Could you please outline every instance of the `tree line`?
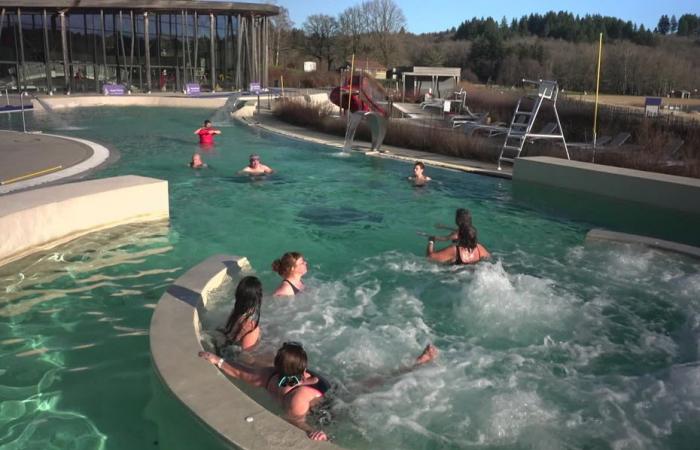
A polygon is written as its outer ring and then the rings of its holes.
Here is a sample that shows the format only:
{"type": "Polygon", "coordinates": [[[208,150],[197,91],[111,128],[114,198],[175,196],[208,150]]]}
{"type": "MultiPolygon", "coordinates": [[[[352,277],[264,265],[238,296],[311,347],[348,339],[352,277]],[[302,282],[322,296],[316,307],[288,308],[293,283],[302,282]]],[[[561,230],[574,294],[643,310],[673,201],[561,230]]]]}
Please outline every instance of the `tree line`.
{"type": "Polygon", "coordinates": [[[285,11],[274,19],[272,42],[272,64],[282,69],[300,68],[305,59],[314,58],[322,69],[329,72],[347,63],[353,53],[362,61],[371,59],[388,67],[419,65],[461,67],[464,79],[510,85],[523,78],[556,78],[565,89],[580,91],[593,90],[595,83],[595,68],[598,36],[602,31],[604,38],[602,92],[639,95],[666,95],[675,89],[700,90],[700,17],[686,13],[677,19],[663,15],[654,31],[628,21],[597,15],[577,16],[563,11],[529,15],[507,22],[505,18],[497,22],[492,18],[465,20],[457,27],[444,31],[419,35],[407,32],[405,16],[395,0],[366,0],[348,8],[335,17],[322,14],[311,15],[299,28],[291,23],[285,11]]]}

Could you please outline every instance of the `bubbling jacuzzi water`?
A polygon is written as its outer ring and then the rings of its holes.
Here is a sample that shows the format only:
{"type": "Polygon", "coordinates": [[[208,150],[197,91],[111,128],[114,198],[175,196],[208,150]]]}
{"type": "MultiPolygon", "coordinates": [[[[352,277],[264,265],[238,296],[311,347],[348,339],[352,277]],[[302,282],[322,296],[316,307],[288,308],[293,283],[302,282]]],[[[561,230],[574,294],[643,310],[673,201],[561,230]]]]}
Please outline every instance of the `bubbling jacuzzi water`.
{"type": "MultiPolygon", "coordinates": [[[[388,252],[363,259],[337,280],[326,280],[323,274],[310,275],[306,292],[294,298],[264,298],[262,316],[263,341],[253,354],[267,362],[281,342],[290,339],[304,343],[313,366],[337,383],[329,408],[334,421],[319,424],[345,446],[363,448],[439,448],[488,447],[581,448],[586,447],[643,448],[666,447],[675,429],[698,417],[700,402],[700,366],[697,362],[697,347],[700,337],[700,276],[694,263],[640,247],[613,244],[602,247],[572,247],[565,260],[547,262],[560,268],[550,276],[521,273],[501,258],[469,268],[437,266],[411,254],[388,252]],[[409,364],[427,342],[434,342],[442,351],[436,362],[398,376],[390,376],[396,367],[409,364]],[[368,387],[365,381],[378,375],[388,377],[382,382],[368,387]]],[[[206,323],[211,330],[225,318],[231,306],[233,284],[215,295],[206,323]]]]}
{"type": "MultiPolygon", "coordinates": [[[[96,108],[55,113],[62,122],[80,129],[64,133],[101,142],[119,150],[121,159],[94,177],[137,174],[169,181],[171,216],[168,227],[130,226],[93,234],[47,252],[38,253],[0,270],[0,359],[0,444],[9,448],[45,448],[77,442],[81,448],[221,449],[220,445],[163,392],[151,368],[147,330],[154,305],[172,280],[211,255],[223,253],[247,256],[268,293],[281,281],[269,264],[286,251],[301,251],[310,264],[305,294],[293,299],[263,299],[261,356],[270,356],[284,339],[303,342],[313,365],[337,384],[329,409],[333,421],[322,426],[342,446],[353,448],[684,448],[700,440],[700,294],[700,263],[640,247],[612,244],[584,245],[584,235],[594,225],[697,243],[700,219],[626,205],[579,197],[576,210],[543,205],[519,200],[509,181],[428,168],[433,183],[421,189],[406,183],[411,164],[354,154],[338,159],[334,150],[270,136],[230,123],[203,157],[212,169],[193,171],[186,166],[197,146],[192,133],[210,111],[137,108],[96,108]],[[493,260],[469,268],[434,265],[424,260],[425,242],[415,231],[436,233],[435,222],[450,223],[457,207],[470,208],[482,242],[494,254],[493,260]],[[254,152],[279,173],[267,179],[252,181],[235,175],[254,152]],[[397,367],[409,363],[429,341],[441,350],[436,362],[399,376],[390,376],[397,367]],[[369,388],[365,380],[377,375],[386,377],[369,388]]],[[[231,286],[219,292],[208,317],[211,326],[224,319],[232,306],[231,286]]],[[[50,131],[57,121],[34,116],[28,127],[50,131]]]]}

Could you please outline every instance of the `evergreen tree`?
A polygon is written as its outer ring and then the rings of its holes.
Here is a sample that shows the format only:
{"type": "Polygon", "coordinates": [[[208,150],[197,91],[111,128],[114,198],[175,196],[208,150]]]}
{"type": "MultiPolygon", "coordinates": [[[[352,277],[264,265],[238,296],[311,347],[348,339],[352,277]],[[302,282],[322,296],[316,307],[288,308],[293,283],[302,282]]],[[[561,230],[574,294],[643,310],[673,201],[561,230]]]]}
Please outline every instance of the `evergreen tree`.
{"type": "Polygon", "coordinates": [[[672,15],[671,19],[670,20],[670,32],[672,33],[676,33],[678,28],[678,23],[677,19],[675,15],[672,15]]]}
{"type": "Polygon", "coordinates": [[[663,14],[659,20],[657,27],[658,33],[666,35],[670,30],[670,21],[667,15],[663,14]]]}

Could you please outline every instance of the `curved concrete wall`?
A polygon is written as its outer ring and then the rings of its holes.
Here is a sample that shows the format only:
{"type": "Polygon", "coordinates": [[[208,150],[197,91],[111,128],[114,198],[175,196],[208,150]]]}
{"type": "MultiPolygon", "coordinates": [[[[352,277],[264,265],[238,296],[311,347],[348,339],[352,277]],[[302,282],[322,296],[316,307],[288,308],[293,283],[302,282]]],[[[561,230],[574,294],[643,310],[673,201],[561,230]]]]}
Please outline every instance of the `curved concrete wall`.
{"type": "Polygon", "coordinates": [[[526,157],[516,159],[513,174],[513,182],[529,182],[584,192],[652,205],[658,207],[691,213],[700,214],[700,179],[690,178],[581,162],[549,157],[526,157]]]}
{"type": "Polygon", "coordinates": [[[38,250],[52,247],[91,232],[127,223],[146,221],[161,220],[169,217],[168,188],[167,181],[132,175],[71,183],[0,196],[0,229],[3,235],[0,241],[0,265],[16,260],[38,250]]]}
{"type": "Polygon", "coordinates": [[[201,344],[199,310],[206,306],[210,292],[224,282],[227,277],[234,277],[251,269],[246,258],[226,255],[215,255],[196,266],[177,279],[167,290],[159,301],[153,315],[150,328],[151,353],[156,371],[170,391],[196,416],[230,444],[243,449],[330,449],[338,447],[326,442],[314,442],[307,438],[304,432],[264,408],[241,391],[213,365],[198,357],[198,352],[204,349],[201,344]]]}
{"type": "Polygon", "coordinates": [[[34,108],[37,110],[44,110],[43,102],[52,109],[61,109],[79,107],[116,106],[149,106],[172,107],[201,108],[211,108],[216,109],[222,107],[228,99],[228,96],[206,97],[192,97],[159,95],[133,95],[115,96],[93,95],[59,96],[45,96],[41,97],[41,102],[33,101],[34,108]]]}

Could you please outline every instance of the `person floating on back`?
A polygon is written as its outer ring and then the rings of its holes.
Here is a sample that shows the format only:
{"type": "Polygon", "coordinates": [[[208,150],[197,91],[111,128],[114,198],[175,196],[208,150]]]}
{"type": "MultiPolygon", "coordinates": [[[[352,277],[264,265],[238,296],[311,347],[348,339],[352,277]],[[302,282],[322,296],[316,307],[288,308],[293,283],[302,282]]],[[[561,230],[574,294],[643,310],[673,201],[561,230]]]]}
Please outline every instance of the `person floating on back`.
{"type": "Polygon", "coordinates": [[[220,130],[213,128],[211,121],[205,120],[202,127],[198,128],[194,133],[194,134],[199,136],[199,141],[200,145],[206,146],[210,146],[214,144],[214,135],[222,134],[220,130]]]}
{"type": "Polygon", "coordinates": [[[421,186],[425,185],[429,181],[431,181],[431,178],[425,175],[424,172],[425,167],[424,163],[419,161],[414,164],[413,173],[415,174],[407,179],[411,181],[417,186],[421,186]]]}
{"type": "Polygon", "coordinates": [[[274,172],[274,170],[260,162],[260,156],[256,154],[251,154],[249,158],[249,165],[242,169],[239,173],[243,174],[252,175],[263,175],[270,174],[274,172]]]}

